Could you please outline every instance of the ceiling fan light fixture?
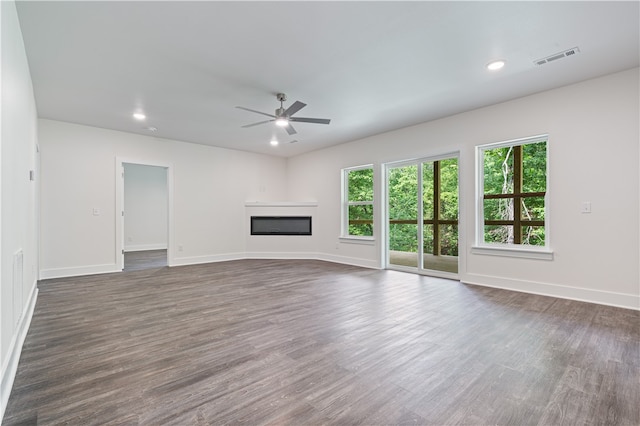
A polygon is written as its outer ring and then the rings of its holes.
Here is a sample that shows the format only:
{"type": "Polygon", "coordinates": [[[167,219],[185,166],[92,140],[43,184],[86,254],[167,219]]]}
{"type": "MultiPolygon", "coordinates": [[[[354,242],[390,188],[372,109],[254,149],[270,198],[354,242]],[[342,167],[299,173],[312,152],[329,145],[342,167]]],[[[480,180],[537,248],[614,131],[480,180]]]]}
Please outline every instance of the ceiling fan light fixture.
{"type": "Polygon", "coordinates": [[[140,112],[137,112],[133,114],[133,118],[135,118],[137,120],[144,120],[146,119],[146,115],[145,114],[140,112]]]}
{"type": "Polygon", "coordinates": [[[288,126],[289,122],[287,118],[282,117],[275,119],[275,124],[281,127],[284,127],[288,126]]]}
{"type": "Polygon", "coordinates": [[[276,146],[280,143],[276,140],[274,139],[270,141],[270,145],[272,146],[276,146]]]}
{"type": "Polygon", "coordinates": [[[496,71],[504,67],[505,65],[505,61],[503,60],[494,60],[496,61],[489,62],[486,66],[487,69],[491,71],[496,71]]]}

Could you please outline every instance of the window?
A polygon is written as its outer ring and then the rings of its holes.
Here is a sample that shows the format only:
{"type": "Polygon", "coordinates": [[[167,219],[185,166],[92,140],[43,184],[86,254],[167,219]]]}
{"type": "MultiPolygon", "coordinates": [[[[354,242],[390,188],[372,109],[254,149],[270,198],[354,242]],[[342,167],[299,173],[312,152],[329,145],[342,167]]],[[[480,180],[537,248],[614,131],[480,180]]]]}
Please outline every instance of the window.
{"type": "Polygon", "coordinates": [[[373,181],[373,165],[363,166],[343,169],[343,194],[342,231],[342,235],[348,237],[373,237],[373,194],[374,190],[373,181]]]}
{"type": "Polygon", "coordinates": [[[478,245],[492,245],[515,248],[538,249],[548,247],[548,238],[546,218],[547,172],[547,135],[537,137],[482,146],[478,147],[478,192],[478,245]]]}

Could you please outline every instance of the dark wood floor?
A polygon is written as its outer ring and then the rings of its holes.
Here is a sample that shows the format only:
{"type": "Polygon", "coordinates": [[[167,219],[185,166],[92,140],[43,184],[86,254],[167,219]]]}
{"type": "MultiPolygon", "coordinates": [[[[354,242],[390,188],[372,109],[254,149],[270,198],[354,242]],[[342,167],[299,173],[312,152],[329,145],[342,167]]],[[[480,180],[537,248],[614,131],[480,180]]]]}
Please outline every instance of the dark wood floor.
{"type": "Polygon", "coordinates": [[[320,424],[470,424],[479,425],[640,424],[640,312],[481,287],[394,271],[379,271],[317,261],[244,260],[44,281],[39,284],[40,294],[3,424],[130,424],[134,425],[249,424],[315,425],[320,424]]]}
{"type": "Polygon", "coordinates": [[[162,267],[167,266],[167,252],[166,248],[161,250],[154,250],[142,251],[126,252],[124,255],[124,270],[125,272],[142,270],[147,269],[161,268],[162,267]]]}

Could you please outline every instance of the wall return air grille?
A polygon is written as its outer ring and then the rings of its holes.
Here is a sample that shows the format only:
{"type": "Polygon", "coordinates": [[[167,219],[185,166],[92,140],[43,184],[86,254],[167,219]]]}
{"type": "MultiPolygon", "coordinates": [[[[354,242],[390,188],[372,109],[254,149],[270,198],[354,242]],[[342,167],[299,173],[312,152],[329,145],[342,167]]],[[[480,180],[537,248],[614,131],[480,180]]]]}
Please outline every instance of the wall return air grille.
{"type": "Polygon", "coordinates": [[[563,51],[544,58],[539,59],[534,61],[534,64],[538,65],[542,65],[561,59],[574,55],[580,52],[579,47],[574,47],[574,48],[563,51]]]}

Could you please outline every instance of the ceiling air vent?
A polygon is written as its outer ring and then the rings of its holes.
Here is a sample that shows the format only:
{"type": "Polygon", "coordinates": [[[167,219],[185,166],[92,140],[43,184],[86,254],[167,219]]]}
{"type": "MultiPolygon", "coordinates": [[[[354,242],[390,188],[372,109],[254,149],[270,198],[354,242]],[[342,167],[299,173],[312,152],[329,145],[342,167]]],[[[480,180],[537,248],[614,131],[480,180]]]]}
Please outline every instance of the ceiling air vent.
{"type": "Polygon", "coordinates": [[[574,47],[574,48],[563,51],[541,59],[535,60],[533,64],[539,65],[543,65],[560,59],[575,55],[580,52],[579,47],[574,47]]]}

